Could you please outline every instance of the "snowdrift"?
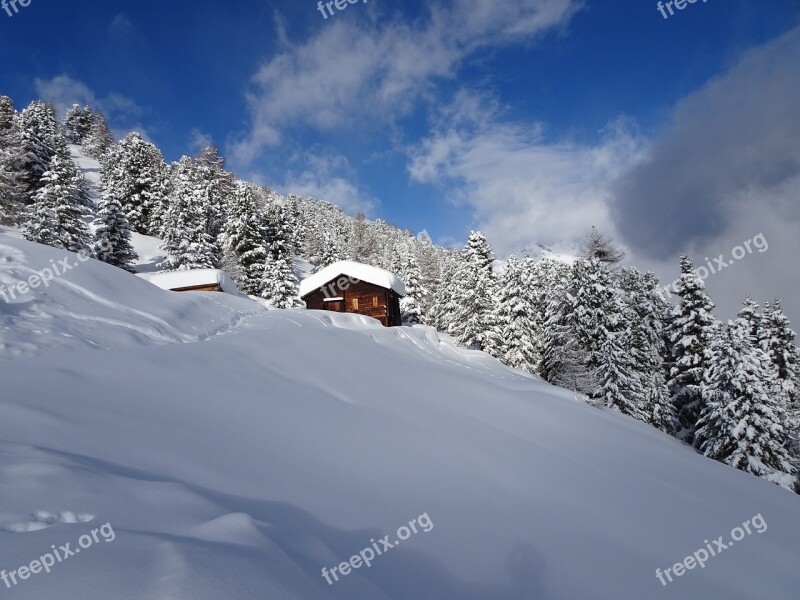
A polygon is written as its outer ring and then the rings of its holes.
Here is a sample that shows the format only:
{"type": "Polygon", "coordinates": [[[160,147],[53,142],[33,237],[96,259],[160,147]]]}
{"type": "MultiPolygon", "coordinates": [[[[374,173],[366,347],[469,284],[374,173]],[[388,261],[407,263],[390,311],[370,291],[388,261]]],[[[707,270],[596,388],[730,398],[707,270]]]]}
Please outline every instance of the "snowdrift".
{"type": "MultiPolygon", "coordinates": [[[[0,592],[14,599],[381,599],[735,599],[796,600],[800,586],[800,504],[796,495],[709,460],[641,423],[587,406],[569,393],[503,366],[487,356],[454,348],[428,327],[384,329],[370,318],[308,311],[267,311],[249,300],[218,294],[177,294],[164,291],[119,270],[89,260],[17,302],[0,304],[0,548],[0,569],[14,570],[67,543],[82,551],[0,592]],[[656,575],[717,538],[760,513],[768,529],[751,534],[664,587],[656,575]],[[398,529],[427,514],[433,528],[412,534],[395,547],[329,585],[322,574],[383,539],[398,541],[398,529]],[[115,535],[84,546],[78,542],[108,523],[115,535]]],[[[0,234],[0,285],[8,286],[62,258],[63,253],[0,234]]]]}

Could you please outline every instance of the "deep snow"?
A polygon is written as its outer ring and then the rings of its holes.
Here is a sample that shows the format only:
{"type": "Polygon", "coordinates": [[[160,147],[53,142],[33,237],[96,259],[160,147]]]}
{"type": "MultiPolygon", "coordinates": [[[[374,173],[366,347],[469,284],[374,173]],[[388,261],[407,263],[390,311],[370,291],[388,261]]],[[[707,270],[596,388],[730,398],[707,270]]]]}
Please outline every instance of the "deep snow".
{"type": "MultiPolygon", "coordinates": [[[[797,600],[800,584],[800,504],[797,497],[766,482],[714,462],[639,422],[585,405],[571,394],[505,367],[485,355],[458,349],[426,327],[385,329],[369,318],[309,311],[267,311],[253,301],[224,294],[182,294],[164,291],[120,270],[90,260],[10,304],[0,300],[0,569],[13,570],[109,522],[117,535],[7,590],[0,582],[0,594],[16,599],[260,599],[319,598],[631,600],[666,599],[797,600]],[[418,534],[330,587],[320,574],[323,567],[331,568],[425,512],[434,529],[418,534]],[[654,575],[760,512],[768,525],[664,588],[654,575]]],[[[10,286],[68,255],[0,232],[0,285],[10,286]]]]}

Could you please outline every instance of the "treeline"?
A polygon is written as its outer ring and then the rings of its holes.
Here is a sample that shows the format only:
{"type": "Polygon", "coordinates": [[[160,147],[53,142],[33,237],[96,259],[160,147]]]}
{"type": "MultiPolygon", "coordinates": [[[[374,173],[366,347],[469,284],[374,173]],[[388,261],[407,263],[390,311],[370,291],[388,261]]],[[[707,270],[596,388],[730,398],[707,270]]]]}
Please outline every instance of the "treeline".
{"type": "Polygon", "coordinates": [[[800,394],[798,356],[795,335],[777,300],[761,308],[749,298],[737,319],[724,325],[713,314],[714,306],[688,257],[683,256],[675,306],[663,299],[656,276],[620,265],[622,254],[597,232],[588,234],[582,258],[569,262],[509,257],[499,272],[487,238],[475,231],[462,251],[444,248],[383,221],[349,216],[329,202],[277,194],[265,187],[236,179],[213,146],[168,165],[157,147],[133,132],[115,145],[103,115],[87,107],[72,106],[59,124],[52,106],[37,100],[18,113],[9,98],[0,96],[0,220],[19,227],[28,239],[72,251],[86,250],[106,263],[131,271],[136,259],[130,232],[160,237],[166,257],[163,269],[224,268],[246,293],[267,299],[276,308],[300,307],[291,257],[303,256],[318,270],[338,260],[349,259],[385,268],[399,275],[409,291],[401,304],[404,321],[435,326],[464,346],[486,351],[506,364],[585,395],[591,403],[617,410],[694,445],[702,454],[792,489],[800,456],[798,401],[800,394]],[[70,143],[101,163],[100,187],[94,194],[70,157],[70,143]]]}

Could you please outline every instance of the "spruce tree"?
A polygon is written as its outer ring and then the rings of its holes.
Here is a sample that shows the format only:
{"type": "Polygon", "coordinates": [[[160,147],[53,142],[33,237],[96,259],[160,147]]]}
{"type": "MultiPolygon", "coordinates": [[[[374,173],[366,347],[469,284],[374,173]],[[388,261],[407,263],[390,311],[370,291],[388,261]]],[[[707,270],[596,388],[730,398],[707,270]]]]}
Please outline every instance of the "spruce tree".
{"type": "Polygon", "coordinates": [[[191,158],[183,156],[174,169],[170,200],[164,226],[164,241],[162,248],[169,254],[163,265],[166,270],[184,270],[206,268],[217,268],[220,263],[220,254],[216,239],[210,232],[209,223],[213,210],[209,205],[206,182],[202,179],[191,158]]]}
{"type": "Polygon", "coordinates": [[[704,372],[708,365],[708,353],[718,325],[713,313],[714,305],[706,293],[703,281],[694,271],[693,264],[689,256],[683,255],[681,259],[681,275],[676,284],[676,291],[681,301],[673,310],[673,319],[669,327],[668,333],[672,348],[668,385],[673,403],[676,408],[682,429],[679,436],[687,442],[692,442],[697,422],[704,405],[702,386],[704,372]]]}
{"type": "Polygon", "coordinates": [[[23,159],[24,153],[17,115],[11,99],[6,96],[0,96],[0,223],[14,225],[20,222],[26,196],[26,179],[23,159]]]}
{"type": "Polygon", "coordinates": [[[465,269],[464,261],[460,254],[453,252],[448,252],[443,256],[440,280],[431,309],[432,325],[440,331],[453,334],[453,329],[456,325],[455,315],[458,308],[457,302],[458,290],[463,279],[462,273],[465,269]]]}
{"type": "Polygon", "coordinates": [[[198,179],[203,182],[209,210],[208,233],[221,243],[220,237],[224,231],[226,218],[229,214],[228,203],[232,196],[234,187],[234,177],[226,171],[224,159],[220,156],[216,147],[209,146],[204,148],[195,160],[198,179]]]}
{"type": "Polygon", "coordinates": [[[94,116],[92,109],[88,106],[82,108],[77,104],[73,104],[67,111],[62,122],[63,129],[68,143],[80,146],[87,140],[91,133],[94,116]]]}
{"type": "Polygon", "coordinates": [[[800,377],[800,361],[796,344],[796,333],[791,329],[791,324],[782,309],[780,300],[776,300],[772,305],[767,304],[762,321],[762,329],[759,341],[760,348],[766,352],[786,395],[789,404],[796,404],[800,398],[800,387],[797,382],[800,377]]]}
{"type": "Polygon", "coordinates": [[[502,360],[506,365],[535,374],[540,357],[537,351],[534,311],[528,287],[528,272],[523,269],[528,263],[519,263],[513,254],[508,260],[505,269],[500,277],[497,316],[503,353],[502,360]]]}
{"type": "Polygon", "coordinates": [[[594,400],[609,408],[643,421],[649,422],[649,416],[646,412],[643,400],[637,393],[638,382],[635,370],[636,366],[632,357],[623,327],[617,326],[615,331],[608,331],[599,348],[595,359],[598,363],[596,374],[598,388],[592,396],[594,400]]]}
{"type": "Polygon", "coordinates": [[[43,186],[42,177],[44,173],[51,170],[51,161],[57,153],[58,147],[57,138],[59,134],[54,108],[50,105],[40,101],[34,101],[19,114],[18,118],[22,147],[22,169],[24,176],[24,183],[26,194],[26,204],[31,204],[39,189],[43,186]]]}
{"type": "Polygon", "coordinates": [[[322,244],[321,253],[317,259],[316,265],[313,270],[315,273],[332,264],[340,260],[341,254],[335,242],[335,237],[326,232],[322,234],[322,244]]]}
{"type": "Polygon", "coordinates": [[[101,173],[101,183],[104,195],[112,197],[120,204],[132,229],[140,234],[153,236],[159,234],[166,205],[166,200],[169,190],[166,165],[160,151],[152,144],[144,140],[139,133],[133,132],[128,135],[118,144],[112,146],[103,162],[101,173]]]}
{"type": "Polygon", "coordinates": [[[472,231],[462,253],[464,257],[462,279],[458,281],[455,290],[456,313],[450,327],[458,342],[465,346],[484,351],[497,358],[502,355],[495,309],[495,300],[494,296],[496,283],[493,268],[492,250],[483,233],[472,231]]]}
{"type": "Polygon", "coordinates": [[[399,257],[401,264],[398,274],[406,286],[406,294],[400,301],[400,306],[403,322],[409,324],[426,324],[422,308],[427,296],[427,291],[423,288],[421,270],[412,249],[407,246],[403,246],[399,257]]]}
{"type": "Polygon", "coordinates": [[[666,355],[665,328],[668,324],[670,308],[659,292],[659,282],[656,276],[651,273],[642,273],[634,268],[624,268],[618,275],[620,286],[624,292],[628,311],[629,335],[631,346],[630,354],[636,379],[636,392],[643,400],[643,411],[651,425],[673,436],[678,431],[679,425],[666,383],[664,360],[666,355]]]}
{"type": "Polygon", "coordinates": [[[107,123],[105,116],[99,112],[94,112],[91,116],[91,122],[88,134],[84,139],[81,148],[84,153],[102,163],[105,159],[108,152],[114,143],[114,137],[107,123]]]}
{"type": "Polygon", "coordinates": [[[567,315],[565,310],[567,291],[570,286],[572,268],[568,265],[551,259],[543,259],[533,264],[530,273],[530,289],[532,296],[532,303],[535,308],[534,325],[538,333],[540,360],[536,372],[548,382],[558,385],[562,374],[566,375],[566,365],[574,362],[575,355],[563,345],[567,340],[566,323],[567,315]]]}
{"type": "Polygon", "coordinates": [[[785,428],[785,415],[781,406],[774,401],[764,383],[768,377],[765,368],[768,359],[763,351],[750,341],[750,324],[746,318],[738,317],[713,341],[703,379],[703,390],[706,400],[697,423],[696,446],[707,456],[736,468],[767,479],[789,489],[794,487],[793,467],[787,449],[789,435],[785,428]]]}
{"type": "Polygon", "coordinates": [[[40,186],[33,198],[33,203],[28,209],[28,218],[23,227],[23,233],[26,239],[74,252],[89,250],[91,236],[85,221],[88,215],[78,180],[79,171],[68,157],[57,155],[50,160],[50,170],[46,171],[40,179],[40,186]]]}
{"type": "Polygon", "coordinates": [[[112,195],[108,196],[104,195],[98,204],[98,211],[95,222],[96,226],[94,237],[94,254],[98,260],[134,273],[133,265],[138,257],[131,243],[131,233],[128,220],[116,197],[112,195]]]}
{"type": "Polygon", "coordinates": [[[281,202],[274,202],[268,205],[266,212],[265,229],[270,242],[263,279],[262,296],[277,308],[296,308],[300,306],[300,302],[298,294],[298,283],[294,271],[292,259],[292,234],[285,207],[281,202]]]}
{"type": "Polygon", "coordinates": [[[225,247],[234,257],[237,265],[238,275],[237,284],[242,291],[248,294],[259,296],[263,291],[265,270],[268,251],[264,227],[264,216],[256,200],[256,193],[252,184],[239,181],[234,186],[229,218],[227,219],[224,240],[225,247]]]}

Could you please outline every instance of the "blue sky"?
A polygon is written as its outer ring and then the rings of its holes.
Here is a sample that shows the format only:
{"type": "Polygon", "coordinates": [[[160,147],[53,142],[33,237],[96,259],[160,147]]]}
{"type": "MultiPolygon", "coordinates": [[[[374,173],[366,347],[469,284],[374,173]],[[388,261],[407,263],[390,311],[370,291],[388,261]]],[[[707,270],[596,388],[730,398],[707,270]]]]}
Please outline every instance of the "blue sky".
{"type": "Polygon", "coordinates": [[[377,0],[351,5],[324,20],[313,0],[156,1],[150,0],[34,0],[11,17],[0,11],[0,92],[11,96],[19,109],[35,98],[95,104],[107,112],[118,135],[135,128],[143,132],[173,161],[209,140],[221,148],[234,172],[282,191],[320,197],[416,231],[426,229],[438,242],[463,241],[471,228],[482,228],[501,254],[538,242],[554,245],[575,243],[589,226],[596,225],[627,246],[632,261],[671,277],[681,251],[714,256],[761,232],[775,240],[769,253],[739,261],[735,278],[720,273],[716,286],[739,301],[742,278],[766,294],[799,297],[792,228],[799,216],[786,195],[800,173],[798,95],[800,1],[700,0],[665,20],[650,0],[444,0],[428,2],[377,0]]]}

